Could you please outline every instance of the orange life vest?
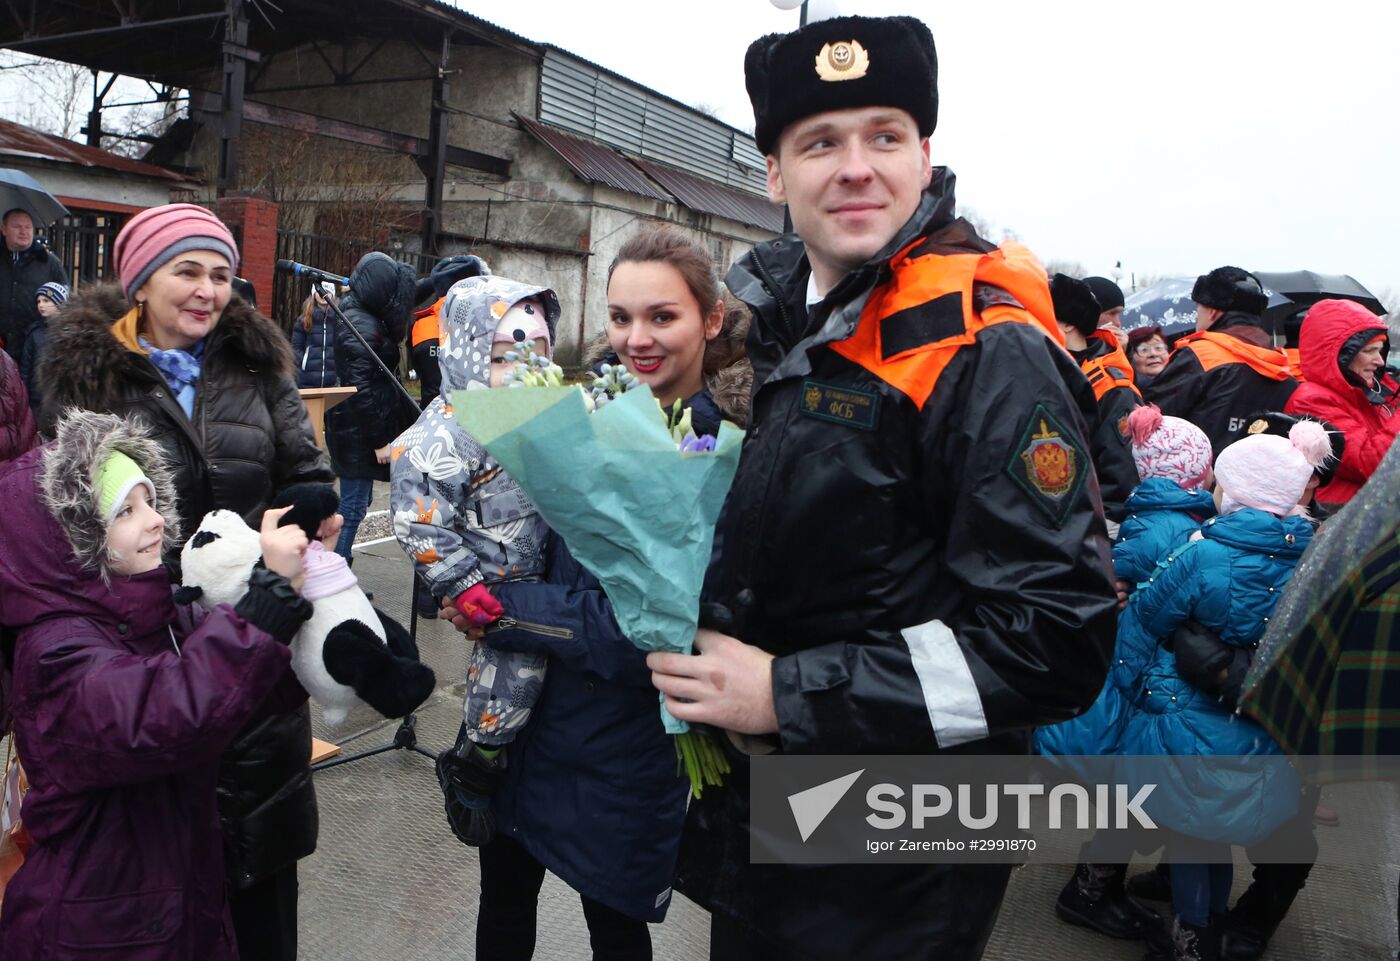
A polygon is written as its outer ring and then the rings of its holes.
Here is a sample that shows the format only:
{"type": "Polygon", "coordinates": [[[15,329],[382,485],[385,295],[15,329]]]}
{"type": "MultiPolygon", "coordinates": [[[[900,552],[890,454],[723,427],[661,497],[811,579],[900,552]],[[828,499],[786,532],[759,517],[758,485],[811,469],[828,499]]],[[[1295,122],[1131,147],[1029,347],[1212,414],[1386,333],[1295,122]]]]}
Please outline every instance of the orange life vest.
{"type": "Polygon", "coordinates": [[[1220,366],[1233,363],[1243,363],[1261,375],[1276,381],[1283,381],[1290,377],[1288,357],[1279,349],[1256,346],[1224,332],[1206,331],[1191,334],[1178,340],[1177,349],[1191,349],[1206,372],[1220,366]]]}
{"type": "MultiPolygon", "coordinates": [[[[854,333],[848,339],[828,345],[833,351],[856,363],[910,398],[921,409],[957,350],[974,342],[981,329],[1002,322],[1030,323],[1063,347],[1063,338],[1055,321],[1045,268],[1028,248],[1012,241],[988,253],[949,254],[940,252],[920,254],[921,238],[891,259],[892,279],[870,293],[854,333]],[[917,310],[929,310],[938,300],[956,294],[961,306],[945,300],[948,315],[960,310],[961,328],[886,356],[882,342],[884,321],[907,310],[917,319],[917,310]],[[973,307],[973,283],[989,284],[1007,292],[1020,304],[993,304],[978,314],[973,307]]],[[[938,322],[930,318],[930,329],[938,322]]]]}
{"type": "Polygon", "coordinates": [[[440,342],[442,334],[440,320],[440,311],[445,298],[440,298],[427,308],[414,313],[415,321],[411,334],[410,347],[416,347],[430,339],[440,342]]]}
{"type": "Polygon", "coordinates": [[[1141,394],[1135,383],[1134,372],[1126,355],[1120,347],[1116,336],[1112,331],[1099,329],[1089,338],[1103,340],[1113,348],[1111,352],[1083,362],[1080,366],[1094,391],[1096,401],[1101,402],[1108,392],[1119,387],[1127,387],[1141,398],[1141,394]]]}

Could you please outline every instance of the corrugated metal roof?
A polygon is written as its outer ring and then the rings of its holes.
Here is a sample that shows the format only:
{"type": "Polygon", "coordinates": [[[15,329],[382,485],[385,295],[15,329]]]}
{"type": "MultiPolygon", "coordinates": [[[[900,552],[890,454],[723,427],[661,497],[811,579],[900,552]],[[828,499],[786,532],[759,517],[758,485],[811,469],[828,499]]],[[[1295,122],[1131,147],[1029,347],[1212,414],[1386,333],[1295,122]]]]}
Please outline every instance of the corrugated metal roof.
{"type": "Polygon", "coordinates": [[[634,159],[634,163],[678,198],[682,204],[693,210],[723,217],[778,233],[783,231],[783,208],[753,194],[714,183],[692,174],[643,159],[634,159]]]}
{"type": "Polygon", "coordinates": [[[670,203],[675,199],[663,192],[620,154],[603,144],[576,137],[516,114],[516,118],[526,130],[556,152],[586,182],[601,183],[625,191],[670,203]]]}
{"type": "Polygon", "coordinates": [[[0,156],[5,155],[34,158],[89,167],[95,167],[148,177],[177,181],[190,179],[171,171],[93,147],[64,139],[11,121],[0,119],[0,156]]]}
{"type": "Polygon", "coordinates": [[[541,65],[538,120],[603,143],[630,154],[659,160],[714,182],[761,197],[765,194],[764,162],[751,136],[684,105],[557,48],[547,48],[541,65]]]}

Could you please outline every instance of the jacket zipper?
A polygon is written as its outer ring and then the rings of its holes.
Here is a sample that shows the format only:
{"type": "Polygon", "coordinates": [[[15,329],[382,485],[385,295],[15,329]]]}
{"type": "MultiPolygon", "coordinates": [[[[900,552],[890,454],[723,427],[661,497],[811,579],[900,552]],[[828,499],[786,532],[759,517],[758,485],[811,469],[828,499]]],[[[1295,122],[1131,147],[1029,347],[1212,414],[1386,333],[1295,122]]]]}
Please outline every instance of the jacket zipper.
{"type": "Polygon", "coordinates": [[[801,339],[797,336],[782,300],[776,293],[778,287],[767,266],[759,255],[755,254],[753,259],[759,270],[761,281],[765,290],[776,307],[783,328],[790,342],[787,346],[789,350],[801,339]]]}
{"type": "Polygon", "coordinates": [[[486,628],[486,633],[492,633],[503,630],[513,630],[517,629],[546,636],[570,639],[574,638],[574,632],[570,629],[519,620],[509,617],[502,617],[486,628]]]}

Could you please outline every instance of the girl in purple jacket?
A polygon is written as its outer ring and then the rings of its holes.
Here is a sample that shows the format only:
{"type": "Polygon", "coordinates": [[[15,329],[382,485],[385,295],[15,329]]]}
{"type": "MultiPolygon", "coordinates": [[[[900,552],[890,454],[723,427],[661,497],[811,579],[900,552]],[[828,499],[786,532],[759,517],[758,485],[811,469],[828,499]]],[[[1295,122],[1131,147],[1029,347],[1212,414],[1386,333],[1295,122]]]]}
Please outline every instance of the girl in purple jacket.
{"type": "Polygon", "coordinates": [[[0,941],[6,961],[79,956],[132,961],[233,961],[238,956],[227,911],[215,787],[220,752],[264,701],[298,702],[306,697],[291,672],[288,642],[311,611],[296,591],[307,537],[297,526],[276,527],[279,510],[265,513],[261,538],[266,569],[255,571],[248,594],[233,608],[222,606],[207,614],[176,605],[160,553],[175,536],[175,494],[158,446],[133,424],[111,415],[72,411],[59,423],[55,441],[20,458],[0,473],[0,628],[5,665],[14,671],[10,689],[14,740],[31,784],[21,814],[35,845],[7,888],[0,917],[0,941]]]}

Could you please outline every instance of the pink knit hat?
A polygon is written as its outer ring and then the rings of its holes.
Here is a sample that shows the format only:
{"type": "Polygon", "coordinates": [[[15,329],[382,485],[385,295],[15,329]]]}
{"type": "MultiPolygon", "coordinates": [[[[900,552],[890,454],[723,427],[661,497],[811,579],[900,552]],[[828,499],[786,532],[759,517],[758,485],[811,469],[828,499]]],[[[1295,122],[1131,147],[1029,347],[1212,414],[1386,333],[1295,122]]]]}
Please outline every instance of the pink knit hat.
{"type": "Polygon", "coordinates": [[[1140,478],[1144,480],[1155,477],[1171,480],[1184,489],[1200,488],[1205,484],[1212,462],[1212,448],[1207,435],[1192,423],[1180,418],[1163,415],[1155,404],[1137,407],[1126,419],[1127,432],[1132,448],[1132,455],[1140,478]]]}
{"type": "Polygon", "coordinates": [[[332,551],[326,551],[321,542],[312,540],[303,556],[304,581],[301,593],[306,600],[313,601],[357,586],[358,580],[349,567],[344,557],[332,551]]]}
{"type": "Polygon", "coordinates": [[[116,238],[113,249],[114,262],[128,300],[134,300],[134,295],[156,270],[182,253],[197,250],[211,250],[227,257],[235,274],[239,263],[236,241],[227,226],[208,210],[194,204],[176,203],[145,210],[128,221],[116,238]]]}
{"type": "Polygon", "coordinates": [[[1304,512],[1299,502],[1315,472],[1332,454],[1330,439],[1323,424],[1304,418],[1290,428],[1288,437],[1260,433],[1248,436],[1228,446],[1221,452],[1216,464],[1216,480],[1223,492],[1220,513],[1225,514],[1241,508],[1254,508],[1282,516],[1304,512]]]}

